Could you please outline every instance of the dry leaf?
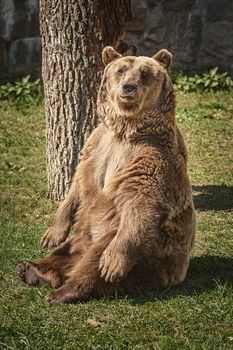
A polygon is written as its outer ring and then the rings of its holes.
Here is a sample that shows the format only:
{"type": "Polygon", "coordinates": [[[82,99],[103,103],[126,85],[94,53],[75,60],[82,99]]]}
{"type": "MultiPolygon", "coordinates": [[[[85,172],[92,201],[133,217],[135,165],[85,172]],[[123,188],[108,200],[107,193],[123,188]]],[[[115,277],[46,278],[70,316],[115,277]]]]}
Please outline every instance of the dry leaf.
{"type": "Polygon", "coordinates": [[[95,327],[99,327],[103,325],[104,324],[94,319],[87,319],[87,323],[92,326],[95,327]]]}

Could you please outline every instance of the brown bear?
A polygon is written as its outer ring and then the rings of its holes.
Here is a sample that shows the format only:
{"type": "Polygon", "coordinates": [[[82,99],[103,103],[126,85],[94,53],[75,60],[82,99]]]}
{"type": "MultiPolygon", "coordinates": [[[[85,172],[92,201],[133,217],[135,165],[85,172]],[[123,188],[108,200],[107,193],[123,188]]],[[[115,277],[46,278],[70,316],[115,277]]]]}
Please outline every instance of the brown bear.
{"type": "Polygon", "coordinates": [[[54,247],[65,241],[73,224],[76,235],[59,248],[39,262],[24,262],[17,266],[17,273],[27,284],[38,285],[49,283],[57,289],[46,296],[46,300],[55,303],[63,303],[79,301],[106,296],[132,294],[144,291],[152,291],[181,283],[185,278],[195,234],[195,215],[191,188],[187,173],[187,155],[182,135],[175,123],[175,96],[169,73],[172,56],[165,48],[151,58],[129,56],[123,57],[111,47],[106,47],[103,51],[103,61],[106,66],[98,95],[97,108],[100,122],[85,144],[69,193],[57,211],[54,222],[42,239],[42,247],[54,247]]]}

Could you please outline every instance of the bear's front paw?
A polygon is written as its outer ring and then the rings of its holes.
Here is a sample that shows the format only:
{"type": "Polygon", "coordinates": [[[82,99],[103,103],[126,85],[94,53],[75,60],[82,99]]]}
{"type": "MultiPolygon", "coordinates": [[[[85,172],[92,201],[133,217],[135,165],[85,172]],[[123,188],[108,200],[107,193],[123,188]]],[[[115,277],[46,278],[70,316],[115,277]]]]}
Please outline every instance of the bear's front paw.
{"type": "Polygon", "coordinates": [[[46,232],[43,237],[40,243],[42,248],[49,248],[56,247],[61,243],[67,239],[68,234],[66,230],[63,230],[54,226],[51,226],[46,232]]]}
{"type": "Polygon", "coordinates": [[[109,247],[103,252],[103,253],[100,259],[99,268],[99,269],[101,273],[101,277],[105,279],[106,283],[108,281],[112,283],[117,282],[119,282],[126,275],[129,270],[129,265],[126,258],[123,254],[118,251],[115,251],[109,247]]]}

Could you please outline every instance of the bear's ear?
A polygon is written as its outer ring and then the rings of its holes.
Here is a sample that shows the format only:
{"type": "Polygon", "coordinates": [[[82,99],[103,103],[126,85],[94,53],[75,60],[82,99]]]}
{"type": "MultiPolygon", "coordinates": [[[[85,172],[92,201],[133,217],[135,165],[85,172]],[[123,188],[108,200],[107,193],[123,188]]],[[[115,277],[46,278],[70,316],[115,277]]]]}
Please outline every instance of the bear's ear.
{"type": "Polygon", "coordinates": [[[153,56],[152,58],[158,61],[165,69],[169,69],[170,66],[172,61],[172,55],[169,51],[165,49],[161,49],[158,53],[153,56]]]}
{"type": "Polygon", "coordinates": [[[119,53],[115,51],[113,47],[109,46],[107,46],[103,49],[102,56],[102,60],[104,64],[104,65],[108,65],[110,63],[114,60],[118,58],[120,58],[123,56],[119,54],[119,53]]]}

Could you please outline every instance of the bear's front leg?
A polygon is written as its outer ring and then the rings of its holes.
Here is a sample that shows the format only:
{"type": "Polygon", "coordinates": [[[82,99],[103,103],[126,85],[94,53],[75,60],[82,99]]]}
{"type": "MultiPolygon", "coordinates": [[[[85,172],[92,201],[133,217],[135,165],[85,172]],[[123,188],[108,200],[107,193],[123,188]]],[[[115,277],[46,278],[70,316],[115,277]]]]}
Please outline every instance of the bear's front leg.
{"type": "Polygon", "coordinates": [[[51,248],[59,246],[61,243],[65,241],[68,235],[70,227],[70,225],[62,226],[57,225],[59,224],[54,224],[47,230],[42,238],[40,243],[42,248],[51,248]]]}
{"type": "Polygon", "coordinates": [[[65,241],[74,222],[74,216],[78,209],[79,201],[79,193],[78,186],[76,178],[77,177],[78,169],[68,194],[64,201],[60,205],[56,213],[53,224],[47,230],[41,240],[41,246],[44,248],[50,248],[59,246],[63,242],[65,241]]]}
{"type": "Polygon", "coordinates": [[[135,264],[135,260],[131,254],[127,253],[126,249],[123,248],[121,244],[117,242],[117,237],[115,237],[103,253],[100,259],[99,268],[102,278],[107,282],[112,282],[110,283],[118,282],[124,278],[132,268],[135,264]]]}

